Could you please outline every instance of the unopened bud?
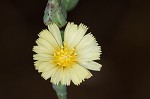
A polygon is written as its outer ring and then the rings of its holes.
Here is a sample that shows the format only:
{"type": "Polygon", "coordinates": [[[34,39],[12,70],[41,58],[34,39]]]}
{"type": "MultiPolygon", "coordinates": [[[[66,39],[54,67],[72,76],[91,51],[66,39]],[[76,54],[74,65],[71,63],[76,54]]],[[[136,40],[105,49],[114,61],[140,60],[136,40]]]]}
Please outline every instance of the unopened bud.
{"type": "Polygon", "coordinates": [[[66,23],[67,14],[64,8],[63,7],[62,5],[61,7],[60,0],[48,0],[47,5],[45,9],[43,20],[45,25],[50,25],[48,24],[54,23],[58,25],[59,27],[63,27],[66,23]]]}
{"type": "Polygon", "coordinates": [[[77,4],[79,0],[61,0],[61,3],[63,7],[64,7],[67,12],[72,10],[77,4]]]}

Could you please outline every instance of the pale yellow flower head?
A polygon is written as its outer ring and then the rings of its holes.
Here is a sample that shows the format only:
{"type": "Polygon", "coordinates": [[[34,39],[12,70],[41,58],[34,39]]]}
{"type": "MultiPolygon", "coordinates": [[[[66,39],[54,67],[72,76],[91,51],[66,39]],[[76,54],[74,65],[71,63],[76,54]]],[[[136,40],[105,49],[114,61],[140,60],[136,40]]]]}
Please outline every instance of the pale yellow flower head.
{"type": "Polygon", "coordinates": [[[85,34],[86,33],[88,28],[85,25],[81,24],[79,26],[73,23],[68,23],[65,29],[64,34],[64,41],[62,41],[62,39],[60,31],[57,25],[56,24],[52,24],[48,26],[48,30],[46,29],[40,32],[38,40],[36,41],[37,45],[33,47],[33,51],[38,54],[33,55],[35,62],[35,68],[39,71],[37,72],[42,72],[41,76],[45,79],[47,80],[47,79],[51,78],[50,82],[57,85],[59,82],[63,85],[70,85],[71,80],[75,85],[79,85],[80,83],[86,79],[90,78],[92,75],[89,70],[100,71],[101,65],[93,60],[98,60],[100,59],[101,49],[97,42],[96,41],[93,35],[89,33],[85,34]]]}

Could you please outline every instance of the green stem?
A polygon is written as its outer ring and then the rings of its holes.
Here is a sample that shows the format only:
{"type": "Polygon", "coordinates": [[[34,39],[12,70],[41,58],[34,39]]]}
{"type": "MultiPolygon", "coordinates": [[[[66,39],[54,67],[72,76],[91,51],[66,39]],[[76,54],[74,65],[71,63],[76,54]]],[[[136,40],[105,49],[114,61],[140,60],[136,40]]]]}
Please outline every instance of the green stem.
{"type": "Polygon", "coordinates": [[[64,96],[60,96],[57,98],[62,99],[67,99],[65,94],[64,96]]]}
{"type": "Polygon", "coordinates": [[[58,99],[67,99],[67,87],[65,85],[61,85],[60,82],[58,85],[54,85],[53,83],[53,88],[56,92],[58,97],[58,99]]]}

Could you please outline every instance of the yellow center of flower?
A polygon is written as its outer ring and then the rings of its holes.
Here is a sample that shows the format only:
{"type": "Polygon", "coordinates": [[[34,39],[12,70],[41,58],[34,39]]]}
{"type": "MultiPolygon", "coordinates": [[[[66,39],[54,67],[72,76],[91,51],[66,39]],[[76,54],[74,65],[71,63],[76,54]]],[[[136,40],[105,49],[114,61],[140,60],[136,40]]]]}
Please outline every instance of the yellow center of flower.
{"type": "Polygon", "coordinates": [[[68,48],[66,43],[63,44],[65,45],[60,47],[62,48],[55,53],[54,54],[55,60],[54,58],[54,63],[58,64],[57,65],[65,67],[70,66],[73,64],[76,59],[77,54],[75,53],[75,49],[70,49],[68,48]]]}

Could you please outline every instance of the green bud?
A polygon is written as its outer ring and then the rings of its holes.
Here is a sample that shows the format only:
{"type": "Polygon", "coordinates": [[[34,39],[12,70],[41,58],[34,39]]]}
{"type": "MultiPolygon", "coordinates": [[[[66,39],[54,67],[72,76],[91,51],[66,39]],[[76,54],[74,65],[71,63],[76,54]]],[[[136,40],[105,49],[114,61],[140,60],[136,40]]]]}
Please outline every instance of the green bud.
{"type": "Polygon", "coordinates": [[[62,5],[61,7],[60,0],[48,0],[46,8],[45,8],[43,20],[45,25],[49,25],[49,24],[53,23],[57,24],[60,28],[64,26],[66,23],[67,14],[64,8],[63,7],[62,5]]]}
{"type": "Polygon", "coordinates": [[[77,4],[79,0],[61,0],[61,3],[63,7],[64,7],[67,12],[72,10],[77,4]]]}

